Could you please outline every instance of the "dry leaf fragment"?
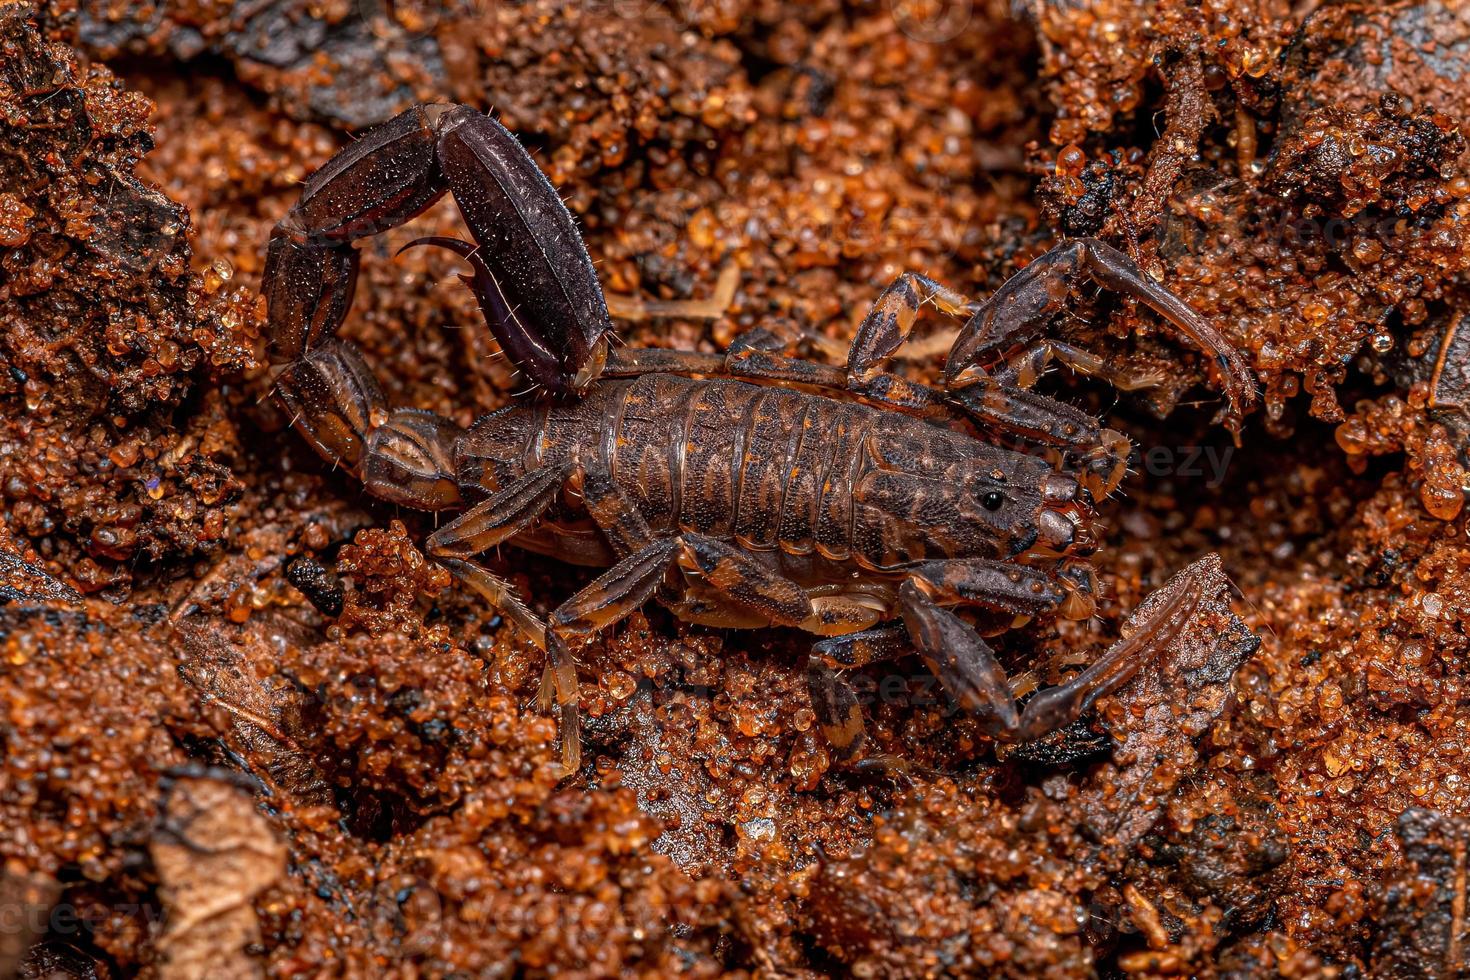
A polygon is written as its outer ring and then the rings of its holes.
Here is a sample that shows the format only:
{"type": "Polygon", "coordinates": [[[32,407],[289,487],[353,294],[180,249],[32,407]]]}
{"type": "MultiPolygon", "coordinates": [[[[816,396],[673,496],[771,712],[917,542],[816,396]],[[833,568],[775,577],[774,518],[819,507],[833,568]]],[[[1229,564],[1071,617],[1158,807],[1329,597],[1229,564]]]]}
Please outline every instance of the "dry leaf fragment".
{"type": "Polygon", "coordinates": [[[242,978],[262,976],[261,964],[247,952],[247,947],[260,941],[259,925],[251,900],[285,874],[287,849],[255,805],[252,796],[225,776],[206,773],[177,779],[170,788],[159,827],[149,846],[160,880],[160,891],[167,923],[158,944],[163,956],[159,975],[166,980],[203,977],[242,978]]]}

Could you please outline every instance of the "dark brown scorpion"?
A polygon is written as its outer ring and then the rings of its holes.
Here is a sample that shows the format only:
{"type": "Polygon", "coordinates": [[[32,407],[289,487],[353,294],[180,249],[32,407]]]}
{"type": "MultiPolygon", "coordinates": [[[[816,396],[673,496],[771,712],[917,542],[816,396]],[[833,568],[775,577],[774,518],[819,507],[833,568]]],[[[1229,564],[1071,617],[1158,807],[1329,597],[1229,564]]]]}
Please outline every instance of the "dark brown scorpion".
{"type": "Polygon", "coordinates": [[[1182,589],[1129,638],[1066,683],[1042,690],[1019,709],[984,637],[1038,614],[1092,615],[1092,504],[1114,489],[1125,473],[1130,442],[1086,413],[1030,390],[1053,359],[1126,386],[1131,380],[1088,352],[1046,338],[1044,332],[1082,278],[1138,299],[1203,350],[1226,399],[1222,415],[1233,432],[1257,398],[1253,377],[1237,351],[1175,294],[1146,277],[1125,255],[1096,240],[1070,240],[1036,259],[980,304],[924,277],[906,272],[883,291],[859,328],[844,368],[789,357],[754,336],[723,355],[616,348],[605,299],[573,219],[527,152],[497,121],[466,106],[417,106],[363,135],[314,173],[271,239],[264,280],[278,396],[322,457],[355,473],[372,495],[417,509],[464,511],[427,538],[426,552],[511,620],[549,656],[541,700],[559,705],[564,765],[579,768],[577,671],[567,641],[610,627],[654,597],[686,621],[718,627],[791,626],[819,634],[808,672],[817,719],[839,755],[850,759],[863,743],[857,699],[832,670],[915,649],[957,701],[1000,740],[1028,741],[1067,724],[1127,679],[1194,614],[1199,589],[1182,589]],[[357,349],[333,336],[350,306],[359,259],[352,242],[404,223],[441,197],[451,191],[476,244],[435,237],[414,242],[449,247],[470,265],[462,279],[473,291],[502,350],[548,397],[514,403],[465,429],[433,413],[390,406],[357,349]],[[504,542],[564,560],[609,569],[541,620],[476,556],[504,542]],[[885,370],[925,303],[965,319],[936,388],[885,370]],[[1059,465],[993,443],[1042,447],[1059,465]]]}

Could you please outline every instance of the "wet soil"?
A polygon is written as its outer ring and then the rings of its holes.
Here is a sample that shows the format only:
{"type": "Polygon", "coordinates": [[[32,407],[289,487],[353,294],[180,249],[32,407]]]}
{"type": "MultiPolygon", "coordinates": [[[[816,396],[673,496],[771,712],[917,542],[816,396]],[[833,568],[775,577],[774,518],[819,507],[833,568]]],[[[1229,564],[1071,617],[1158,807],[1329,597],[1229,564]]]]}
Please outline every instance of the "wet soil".
{"type": "MultiPolygon", "coordinates": [[[[1470,555],[1464,507],[1470,439],[1470,168],[1470,14],[1452,4],[1184,0],[629,3],[0,2],[0,976],[230,975],[1443,977],[1470,974],[1464,914],[1470,792],[1470,555]],[[916,657],[860,670],[871,749],[908,763],[874,771],[839,766],[810,709],[801,634],[689,628],[653,605],[579,652],[586,766],[563,779],[553,720],[536,707],[541,655],[418,550],[434,519],[376,502],[305,447],[269,396],[260,280],[266,239],[308,175],[349,137],[416,100],[453,100],[492,110],[522,138],[576,213],[606,290],[627,300],[706,300],[735,267],[735,297],[718,318],[620,320],[628,343],[716,351],[753,326],[804,339],[809,357],[836,359],[882,286],[913,269],[982,297],[1061,237],[1101,236],[1175,290],[1246,353],[1264,394],[1237,447],[1215,420],[1220,400],[1202,360],[1143,308],[1084,288],[1057,334],[1165,382],[1128,394],[1056,370],[1042,385],[1127,433],[1140,450],[1122,493],[1101,504],[1100,613],[1085,624],[1035,623],[996,640],[1023,693],[1095,660],[1178,571],[1213,552],[1211,597],[1150,670],[1050,743],[1008,750],[946,702],[916,657]]],[[[445,255],[396,249],[418,235],[460,233],[448,202],[368,244],[347,335],[365,351],[393,400],[470,421],[512,399],[517,386],[445,255]]],[[[590,572],[508,550],[493,561],[542,612],[586,582],[590,572]]],[[[924,355],[905,369],[932,380],[940,357],[924,355]]],[[[954,327],[930,313],[920,332],[954,327]]]]}

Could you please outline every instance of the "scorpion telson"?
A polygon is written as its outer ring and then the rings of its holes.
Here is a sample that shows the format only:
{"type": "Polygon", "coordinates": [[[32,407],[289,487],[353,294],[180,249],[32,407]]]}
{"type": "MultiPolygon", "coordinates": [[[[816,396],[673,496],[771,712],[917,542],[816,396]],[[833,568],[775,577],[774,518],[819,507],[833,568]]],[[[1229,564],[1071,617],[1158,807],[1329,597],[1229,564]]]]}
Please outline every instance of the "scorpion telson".
{"type": "Polygon", "coordinates": [[[463,510],[426,540],[426,552],[498,609],[549,656],[542,703],[559,705],[564,765],[578,769],[577,674],[568,643],[608,628],[653,598],[687,621],[723,628],[791,626],[819,635],[807,672],[819,722],[839,756],[852,759],[864,743],[857,701],[835,670],[915,649],[953,696],[1001,740],[1030,740],[1073,721],[1098,697],[1116,688],[1189,620],[1200,590],[1184,587],[1122,643],[1067,683],[1042,691],[1018,709],[985,637],[1042,614],[1092,615],[1093,504],[1115,488],[1126,470],[1130,441],[1083,412],[1030,389],[1054,359],[1128,389],[1148,382],[1043,334],[1082,278],[1139,299],[1205,352],[1224,397],[1223,419],[1234,433],[1256,398],[1253,377],[1238,353],[1182,300],[1142,274],[1125,255],[1096,240],[1070,240],[1035,260],[980,304],[923,276],[905,273],[883,291],[859,328],[844,368],[802,360],[751,334],[724,355],[614,348],[605,301],[583,242],[557,194],[513,136],[490,118],[464,106],[416,106],[363,136],[317,171],[272,237],[264,281],[273,362],[283,366],[276,390],[298,429],[326,459],[351,471],[379,498],[426,510],[463,510]],[[333,336],[350,306],[358,260],[351,243],[407,221],[449,190],[476,243],[428,239],[461,255],[490,329],[511,361],[549,397],[520,401],[463,429],[448,419],[411,408],[391,409],[357,349],[333,336]],[[476,557],[504,543],[607,571],[541,619],[476,557]],[[965,320],[937,387],[917,384],[885,369],[925,303],[965,320]],[[1038,446],[1047,459],[994,444],[1038,446]]]}

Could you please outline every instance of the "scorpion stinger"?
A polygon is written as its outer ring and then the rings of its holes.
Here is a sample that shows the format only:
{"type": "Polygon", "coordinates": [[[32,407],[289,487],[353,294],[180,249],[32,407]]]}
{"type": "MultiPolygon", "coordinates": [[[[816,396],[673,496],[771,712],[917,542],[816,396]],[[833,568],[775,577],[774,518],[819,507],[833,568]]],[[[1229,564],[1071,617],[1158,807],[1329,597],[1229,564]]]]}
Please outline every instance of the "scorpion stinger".
{"type": "Polygon", "coordinates": [[[433,240],[468,257],[475,271],[467,280],[479,299],[489,327],[509,359],[533,382],[559,395],[590,384],[605,356],[612,329],[603,293],[575,223],[554,189],[516,138],[493,119],[466,106],[422,104],[363,134],[308,179],[300,200],[273,231],[263,282],[272,326],[272,363],[291,363],[338,330],[351,303],[359,262],[351,243],[401,225],[451,191],[478,248],[471,254],[444,239],[433,240]]]}
{"type": "Polygon", "coordinates": [[[1208,587],[1208,576],[1185,574],[1131,635],[1073,678],[1016,704],[988,637],[1044,617],[1088,618],[1095,609],[1093,510],[1125,475],[1129,441],[1099,420],[1031,389],[1047,359],[1059,358],[1128,387],[1149,381],[1041,335],[1079,275],[1142,298],[1215,357],[1232,429],[1254,398],[1254,382],[1242,358],[1178,299],[1100,242],[1067,243],[1035,261],[982,304],[925,277],[905,272],[880,295],[859,330],[845,368],[786,356],[765,339],[738,344],[725,355],[610,349],[609,317],[586,250],[555,192],[510,133],[466,107],[419,106],[369,133],[318,170],[273,235],[264,280],[273,363],[285,365],[275,389],[295,425],[324,458],[349,470],[373,496],[423,510],[458,512],[425,541],[424,552],[496,608],[548,656],[541,701],[559,712],[564,766],[579,768],[578,681],[573,648],[655,600],[687,622],[718,628],[793,627],[818,637],[806,672],[817,720],[839,759],[853,760],[865,747],[858,701],[836,671],[915,649],[954,698],[1000,740],[1026,742],[1068,723],[1128,678],[1186,627],[1208,587]],[[563,398],[515,401],[466,429],[434,413],[391,407],[357,349],[334,336],[350,301],[358,261],[351,242],[407,220],[451,190],[478,245],[443,237],[417,240],[456,252],[500,345],[529,379],[563,398]],[[602,570],[589,584],[539,617],[481,559],[504,544],[602,570]],[[952,351],[944,386],[922,385],[885,369],[925,303],[970,322],[952,351]],[[1011,440],[1044,448],[1044,457],[1002,447],[1011,440]]]}

